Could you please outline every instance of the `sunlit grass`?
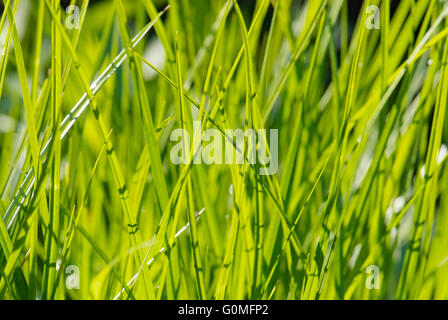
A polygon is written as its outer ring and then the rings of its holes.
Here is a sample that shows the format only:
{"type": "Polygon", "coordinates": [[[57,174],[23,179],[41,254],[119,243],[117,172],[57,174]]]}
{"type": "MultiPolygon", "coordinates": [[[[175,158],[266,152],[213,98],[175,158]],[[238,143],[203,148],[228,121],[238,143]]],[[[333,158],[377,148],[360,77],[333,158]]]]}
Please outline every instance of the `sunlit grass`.
{"type": "MultiPolygon", "coordinates": [[[[448,52],[448,4],[437,0],[398,1],[314,0],[209,1],[205,0],[138,0],[70,1],[78,10],[74,21],[57,0],[3,0],[0,24],[0,216],[0,299],[448,299],[448,232],[448,172],[445,167],[447,153],[448,52]],[[222,134],[223,142],[239,149],[225,134],[226,129],[279,129],[279,168],[275,175],[259,175],[265,164],[213,165],[187,163],[176,166],[170,159],[172,130],[181,128],[191,132],[199,120],[202,132],[213,127],[222,134]],[[75,20],[79,28],[69,27],[75,20]]],[[[190,159],[196,154],[195,146],[190,145],[190,159]]]]}

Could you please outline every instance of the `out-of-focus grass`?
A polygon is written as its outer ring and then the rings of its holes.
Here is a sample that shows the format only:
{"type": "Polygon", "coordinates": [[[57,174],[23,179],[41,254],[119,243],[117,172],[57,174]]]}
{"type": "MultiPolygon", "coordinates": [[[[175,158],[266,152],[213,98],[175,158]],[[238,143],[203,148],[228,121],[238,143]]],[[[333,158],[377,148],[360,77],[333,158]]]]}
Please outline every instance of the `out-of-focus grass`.
{"type": "Polygon", "coordinates": [[[0,216],[0,298],[5,299],[439,299],[448,299],[448,232],[448,172],[444,165],[447,153],[448,45],[447,3],[435,0],[400,1],[298,0],[217,1],[195,0],[142,0],[66,1],[3,0],[0,24],[0,216]],[[279,129],[279,171],[273,176],[259,175],[259,165],[175,165],[170,159],[172,129],[185,128],[191,132],[197,119],[204,129],[279,129]],[[68,29],[66,5],[78,5],[79,29],[68,29]],[[372,21],[371,6],[378,7],[379,30],[366,27],[372,21]]]}

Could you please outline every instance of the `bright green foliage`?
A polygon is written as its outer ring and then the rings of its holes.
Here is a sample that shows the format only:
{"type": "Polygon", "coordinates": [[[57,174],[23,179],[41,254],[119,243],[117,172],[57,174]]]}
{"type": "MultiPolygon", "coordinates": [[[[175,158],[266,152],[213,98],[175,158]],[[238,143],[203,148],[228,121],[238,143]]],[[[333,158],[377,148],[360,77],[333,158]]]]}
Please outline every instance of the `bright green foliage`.
{"type": "MultiPolygon", "coordinates": [[[[445,165],[447,155],[448,51],[448,2],[435,0],[259,0],[255,1],[217,0],[70,0],[76,11],[70,12],[56,0],[1,0],[0,34],[0,299],[448,299],[448,171],[445,165]],[[279,169],[275,175],[259,175],[264,164],[174,164],[169,156],[176,142],[169,139],[173,129],[182,128],[193,134],[195,121],[200,121],[201,134],[210,127],[218,130],[227,143],[226,129],[279,129],[279,169]]],[[[197,145],[186,145],[192,161],[197,145]]]]}

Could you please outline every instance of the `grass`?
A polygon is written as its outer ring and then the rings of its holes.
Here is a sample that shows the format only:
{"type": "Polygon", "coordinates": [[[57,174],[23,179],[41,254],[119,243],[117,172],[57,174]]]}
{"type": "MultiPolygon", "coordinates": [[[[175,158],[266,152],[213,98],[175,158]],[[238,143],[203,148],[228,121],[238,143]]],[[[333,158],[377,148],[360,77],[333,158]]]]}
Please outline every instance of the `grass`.
{"type": "MultiPolygon", "coordinates": [[[[446,227],[448,222],[447,120],[448,84],[448,5],[438,0],[397,1],[307,0],[208,1],[204,0],[140,0],[67,1],[62,7],[59,1],[3,0],[1,4],[0,42],[0,299],[448,299],[448,256],[446,227]],[[194,121],[200,121],[201,139],[206,129],[217,129],[226,145],[239,149],[225,129],[279,129],[279,171],[273,175],[260,175],[265,164],[213,165],[187,163],[176,165],[170,159],[172,130],[182,127],[192,134],[194,121]],[[77,5],[79,13],[78,29],[68,29],[66,5],[77,5]],[[366,28],[372,20],[371,5],[378,8],[379,29],[366,28]]],[[[186,144],[192,161],[199,146],[186,144]]],[[[244,141],[244,159],[248,161],[248,138],[244,141]]]]}

